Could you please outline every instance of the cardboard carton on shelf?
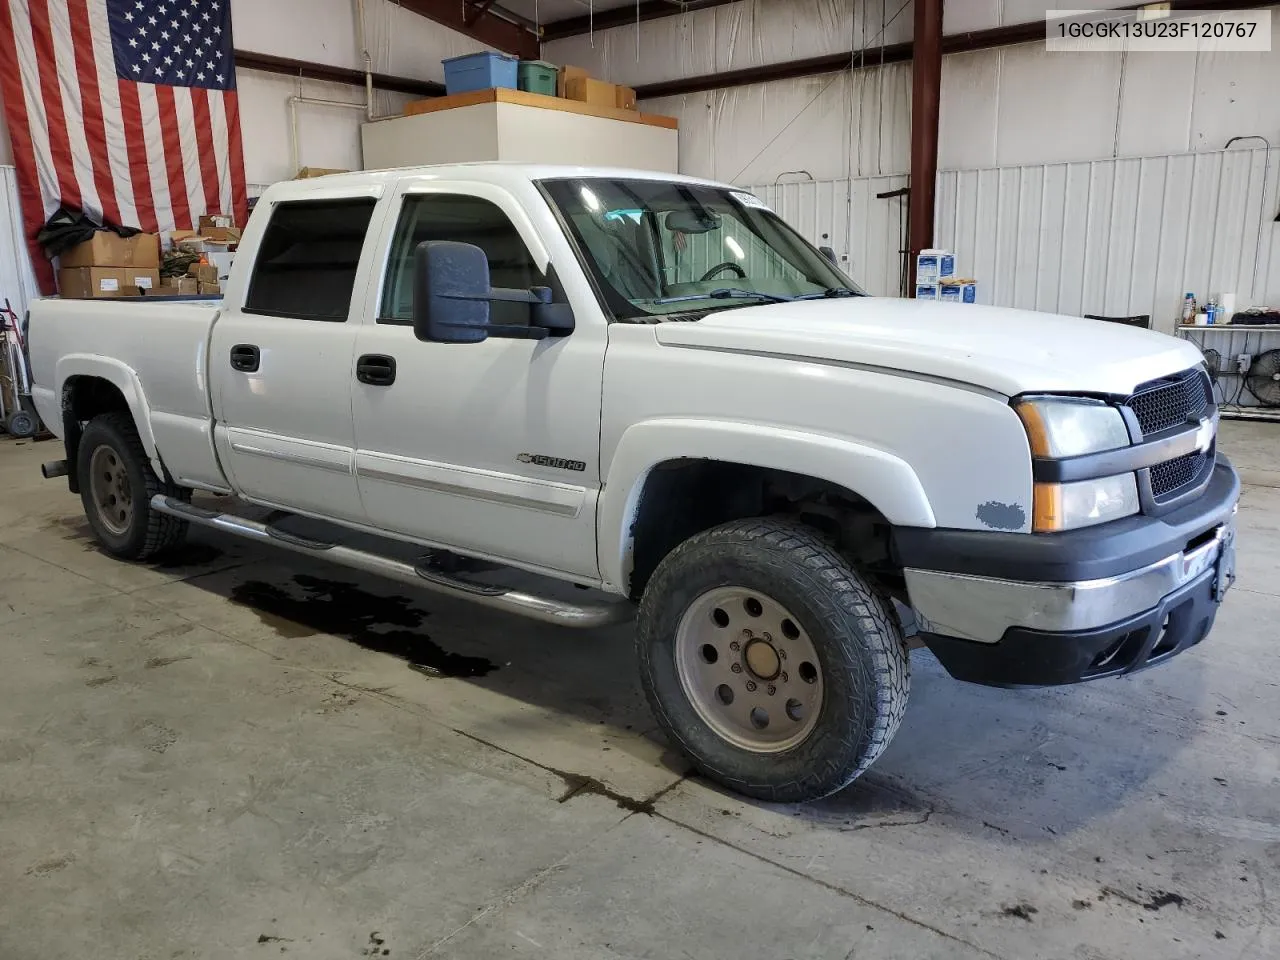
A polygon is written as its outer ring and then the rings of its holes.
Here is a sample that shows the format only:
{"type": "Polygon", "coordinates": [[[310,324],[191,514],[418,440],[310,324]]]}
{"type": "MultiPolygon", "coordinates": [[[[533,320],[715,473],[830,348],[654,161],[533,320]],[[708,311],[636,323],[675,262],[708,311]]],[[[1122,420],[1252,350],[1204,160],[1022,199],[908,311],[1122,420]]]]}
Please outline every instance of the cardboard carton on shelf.
{"type": "Polygon", "coordinates": [[[559,73],[557,81],[557,96],[561,98],[568,98],[567,87],[570,82],[589,78],[589,72],[585,69],[573,66],[566,65],[561,67],[559,73]]]}
{"type": "Polygon", "coordinates": [[[589,77],[573,78],[566,83],[565,99],[573,100],[585,103],[592,106],[613,108],[617,107],[617,87],[613,84],[593,79],[589,77]]]}
{"type": "Polygon", "coordinates": [[[617,84],[615,88],[616,92],[615,106],[620,109],[631,110],[637,110],[637,97],[635,89],[617,84]]]}
{"type": "Polygon", "coordinates": [[[102,230],[97,232],[89,239],[69,249],[59,256],[60,268],[109,267],[126,267],[159,268],[159,244],[157,235],[140,233],[126,239],[113,232],[102,230]]]}
{"type": "Polygon", "coordinates": [[[347,173],[351,171],[343,169],[308,167],[303,167],[298,172],[295,179],[305,179],[347,173]]]}

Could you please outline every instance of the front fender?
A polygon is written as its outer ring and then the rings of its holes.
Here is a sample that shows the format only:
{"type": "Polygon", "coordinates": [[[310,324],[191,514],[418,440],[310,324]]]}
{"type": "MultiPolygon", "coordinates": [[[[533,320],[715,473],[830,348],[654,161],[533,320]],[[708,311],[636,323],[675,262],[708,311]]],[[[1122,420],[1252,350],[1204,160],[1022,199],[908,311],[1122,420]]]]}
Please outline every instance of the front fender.
{"type": "Polygon", "coordinates": [[[110,382],[121,392],[128,406],[140,439],[157,475],[163,476],[164,472],[157,450],[151,424],[150,410],[141,384],[135,371],[117,359],[93,354],[67,354],[58,359],[55,370],[56,395],[60,404],[68,380],[77,376],[96,377],[110,382]]]}
{"type": "Polygon", "coordinates": [[[907,462],[892,454],[842,437],[750,423],[697,419],[653,419],[629,427],[621,437],[607,468],[598,510],[599,560],[603,582],[616,587],[625,584],[631,572],[634,519],[646,479],[657,464],[676,459],[714,460],[782,470],[830,482],[864,498],[895,525],[935,528],[934,514],[919,478],[907,462]]]}

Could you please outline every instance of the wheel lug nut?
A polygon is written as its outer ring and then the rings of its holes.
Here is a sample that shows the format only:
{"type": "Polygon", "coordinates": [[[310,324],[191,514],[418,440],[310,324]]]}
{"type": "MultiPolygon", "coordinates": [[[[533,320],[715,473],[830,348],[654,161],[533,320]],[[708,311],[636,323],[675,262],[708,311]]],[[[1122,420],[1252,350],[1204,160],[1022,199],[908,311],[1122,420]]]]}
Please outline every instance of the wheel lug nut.
{"type": "Polygon", "coordinates": [[[742,673],[742,666],[736,663],[731,665],[731,671],[735,673],[742,673]]]}
{"type": "Polygon", "coordinates": [[[778,648],[777,650],[777,654],[780,660],[786,660],[786,653],[784,649],[778,648]]]}
{"type": "Polygon", "coordinates": [[[767,693],[771,696],[776,693],[776,686],[773,684],[769,684],[767,688],[767,693]]]}
{"type": "Polygon", "coordinates": [[[754,681],[748,680],[746,683],[746,688],[749,692],[753,692],[757,689],[757,685],[754,681]]]}
{"type": "Polygon", "coordinates": [[[741,646],[739,642],[735,640],[730,643],[731,650],[736,651],[740,650],[741,646]]]}

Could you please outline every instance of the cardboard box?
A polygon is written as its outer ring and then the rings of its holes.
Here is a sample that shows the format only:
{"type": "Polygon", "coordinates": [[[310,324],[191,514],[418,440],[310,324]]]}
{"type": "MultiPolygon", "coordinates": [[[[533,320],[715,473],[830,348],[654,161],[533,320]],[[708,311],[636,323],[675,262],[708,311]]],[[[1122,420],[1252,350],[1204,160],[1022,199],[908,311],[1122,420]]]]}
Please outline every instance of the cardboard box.
{"type": "Polygon", "coordinates": [[[934,249],[926,249],[919,252],[917,260],[916,280],[917,284],[936,284],[943,279],[951,277],[955,274],[955,259],[953,254],[946,250],[934,249]]]}
{"type": "Polygon", "coordinates": [[[586,103],[593,106],[615,108],[617,99],[616,85],[586,77],[572,79],[566,83],[566,89],[565,98],[586,103]]]}
{"type": "Polygon", "coordinates": [[[238,243],[241,238],[242,232],[239,228],[231,227],[214,227],[202,228],[200,236],[206,242],[227,244],[238,243]]]}
{"type": "Polygon", "coordinates": [[[939,286],[936,284],[917,284],[915,290],[915,299],[922,300],[939,300],[939,286]]]}
{"type": "Polygon", "coordinates": [[[202,296],[219,297],[222,295],[221,290],[221,285],[217,283],[200,282],[198,285],[198,293],[202,296]]]}
{"type": "Polygon", "coordinates": [[[127,267],[122,270],[123,275],[122,296],[153,295],[157,293],[160,283],[159,269],[153,268],[147,269],[136,267],[127,267]]]}
{"type": "Polygon", "coordinates": [[[615,85],[615,105],[620,109],[633,110],[637,110],[637,98],[636,91],[632,88],[619,85],[615,85]]]}
{"type": "Polygon", "coordinates": [[[121,296],[124,277],[124,268],[108,267],[64,267],[58,270],[58,288],[62,297],[71,299],[114,298],[121,296]]]}
{"type": "Polygon", "coordinates": [[[222,229],[234,227],[234,218],[228,214],[216,213],[218,214],[208,214],[200,216],[198,224],[198,232],[203,235],[208,235],[208,231],[212,229],[222,229]]]}
{"type": "Polygon", "coordinates": [[[188,275],[194,278],[201,283],[206,283],[217,284],[219,279],[217,266],[209,263],[197,263],[190,264],[188,271],[188,275]]]}
{"type": "Polygon", "coordinates": [[[213,253],[226,254],[230,247],[239,243],[239,231],[235,228],[227,228],[226,232],[235,235],[235,239],[217,240],[194,234],[175,235],[174,247],[186,252],[207,255],[213,253]]]}
{"type": "Polygon", "coordinates": [[[227,252],[209,251],[204,254],[206,260],[217,269],[218,282],[222,282],[229,278],[230,271],[235,257],[235,253],[227,252]]]}
{"type": "Polygon", "coordinates": [[[953,279],[943,282],[940,286],[940,292],[939,299],[945,302],[970,303],[976,303],[976,282],[969,280],[958,280],[953,279]]]}
{"type": "Polygon", "coordinates": [[[126,239],[110,231],[97,231],[93,237],[64,252],[59,258],[60,268],[102,267],[126,267],[159,268],[159,243],[156,234],[138,234],[126,239]]]}
{"type": "Polygon", "coordinates": [[[567,98],[567,87],[570,81],[585,79],[589,78],[589,72],[582,68],[567,65],[561,67],[557,82],[557,96],[561,98],[567,98]]]}
{"type": "Polygon", "coordinates": [[[295,179],[305,179],[346,173],[350,170],[312,167],[303,167],[298,172],[295,179]]]}
{"type": "Polygon", "coordinates": [[[62,297],[72,299],[95,299],[129,297],[150,294],[158,290],[160,283],[159,272],[155,269],[111,267],[73,267],[59,269],[58,274],[58,286],[62,297]]]}

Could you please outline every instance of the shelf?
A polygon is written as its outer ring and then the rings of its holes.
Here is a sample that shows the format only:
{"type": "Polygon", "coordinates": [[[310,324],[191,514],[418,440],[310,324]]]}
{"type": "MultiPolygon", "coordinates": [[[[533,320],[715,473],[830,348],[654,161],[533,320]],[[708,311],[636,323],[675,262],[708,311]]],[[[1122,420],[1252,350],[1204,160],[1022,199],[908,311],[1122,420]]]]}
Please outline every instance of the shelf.
{"type": "Polygon", "coordinates": [[[404,108],[404,116],[420,115],[488,103],[505,103],[665,128],[673,130],[679,128],[676,118],[613,107],[599,106],[578,101],[506,88],[492,88],[483,90],[412,102],[404,108]]]}
{"type": "Polygon", "coordinates": [[[1236,332],[1243,331],[1247,332],[1260,331],[1280,331],[1280,324],[1226,324],[1196,325],[1178,324],[1177,330],[1190,330],[1206,332],[1236,332]]]}

